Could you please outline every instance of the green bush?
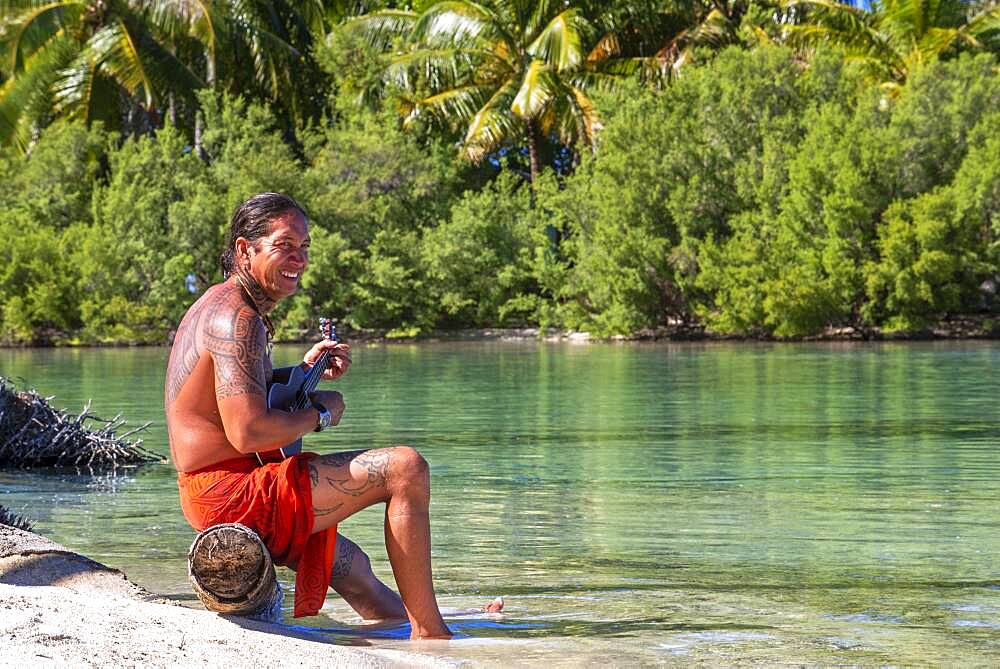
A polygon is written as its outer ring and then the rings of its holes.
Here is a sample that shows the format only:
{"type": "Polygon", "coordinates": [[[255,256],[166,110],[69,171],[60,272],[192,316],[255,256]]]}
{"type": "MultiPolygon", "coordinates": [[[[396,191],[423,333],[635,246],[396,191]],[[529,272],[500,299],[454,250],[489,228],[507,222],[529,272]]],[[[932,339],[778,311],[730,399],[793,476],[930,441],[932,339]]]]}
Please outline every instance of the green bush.
{"type": "Polygon", "coordinates": [[[0,223],[0,239],[5,240],[0,249],[0,341],[19,344],[38,343],[58,343],[68,340],[80,326],[79,293],[76,285],[77,271],[71,252],[77,244],[80,225],[61,230],[38,224],[19,211],[0,223]]]}
{"type": "Polygon", "coordinates": [[[392,90],[371,97],[381,57],[350,36],[336,35],[315,53],[331,80],[323,124],[290,136],[266,105],[205,91],[198,97],[204,121],[201,157],[182,132],[169,127],[121,143],[97,126],[58,122],[42,130],[28,154],[0,153],[0,309],[0,342],[163,342],[194,298],[221,278],[218,259],[232,212],[245,198],[263,191],[284,191],[302,202],[312,221],[311,269],[303,276],[302,291],[274,314],[281,340],[302,337],[322,313],[349,327],[409,336],[441,328],[533,324],[613,335],[675,323],[700,323],[721,332],[803,336],[837,324],[919,329],[951,315],[990,308],[979,287],[1000,274],[1000,79],[995,56],[961,57],[916,68],[896,93],[863,84],[833,52],[818,51],[807,63],[791,50],[770,45],[728,49],[683,72],[663,91],[633,83],[617,93],[594,93],[605,126],[592,153],[563,153],[557,174],[549,169],[530,190],[499,153],[477,167],[456,161],[451,130],[436,127],[400,128],[392,90]]]}
{"type": "Polygon", "coordinates": [[[437,226],[426,231],[422,239],[420,264],[427,277],[426,284],[437,322],[445,326],[485,326],[523,323],[526,311],[517,298],[538,292],[531,275],[535,243],[529,190],[519,177],[506,173],[498,181],[478,192],[466,194],[452,209],[450,217],[437,226]]]}
{"type": "Polygon", "coordinates": [[[193,259],[188,248],[172,235],[168,215],[171,204],[183,200],[187,193],[184,186],[198,180],[204,169],[203,163],[187,149],[185,138],[175,129],[167,127],[155,136],[129,140],[109,154],[110,176],[107,184],[96,189],[94,196],[94,222],[82,237],[77,260],[83,297],[81,307],[84,319],[83,338],[93,341],[160,342],[177,323],[190,299],[184,279],[193,270],[193,259]]]}
{"type": "Polygon", "coordinates": [[[80,122],[56,122],[46,128],[28,154],[22,157],[11,153],[0,157],[0,173],[5,187],[0,192],[0,206],[8,217],[17,214],[25,216],[35,225],[43,225],[61,229],[90,220],[91,197],[95,186],[106,170],[105,156],[110,138],[98,122],[88,129],[80,122]]]}
{"type": "Polygon", "coordinates": [[[47,128],[27,156],[9,154],[0,156],[0,179],[5,184],[0,194],[0,293],[0,341],[11,343],[59,343],[72,340],[81,326],[80,300],[82,295],[78,286],[79,267],[74,259],[80,248],[80,231],[86,228],[91,219],[91,198],[95,184],[104,171],[105,153],[109,139],[98,123],[89,130],[79,123],[55,123],[47,128]]]}
{"type": "Polygon", "coordinates": [[[879,259],[868,264],[867,290],[870,301],[868,308],[875,318],[885,318],[890,329],[910,329],[923,327],[949,313],[964,313],[977,310],[981,299],[979,287],[984,280],[996,276],[999,267],[998,254],[1000,195],[1000,114],[992,113],[981,121],[970,134],[974,138],[953,182],[916,198],[895,203],[887,213],[878,238],[879,259]]]}
{"type": "MultiPolygon", "coordinates": [[[[399,335],[412,335],[435,327],[438,314],[425,288],[425,271],[420,257],[421,236],[449,215],[449,208],[465,187],[464,170],[446,148],[434,143],[420,143],[416,138],[400,130],[394,113],[359,111],[350,117],[338,117],[328,128],[310,133],[305,142],[308,164],[302,179],[308,194],[304,203],[316,228],[324,229],[311,253],[312,266],[302,286],[314,307],[354,328],[387,330],[399,335]]],[[[295,313],[301,318],[309,313],[301,298],[295,313]]]]}

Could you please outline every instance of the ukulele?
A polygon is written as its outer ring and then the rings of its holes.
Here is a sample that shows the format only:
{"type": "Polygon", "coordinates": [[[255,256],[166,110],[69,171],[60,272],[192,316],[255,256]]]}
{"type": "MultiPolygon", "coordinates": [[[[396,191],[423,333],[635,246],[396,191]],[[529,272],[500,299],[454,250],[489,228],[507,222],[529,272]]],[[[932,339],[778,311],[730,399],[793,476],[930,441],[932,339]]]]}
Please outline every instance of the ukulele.
{"type": "MultiPolygon", "coordinates": [[[[324,350],[307,373],[298,365],[273,370],[272,381],[268,388],[267,403],[269,408],[292,412],[301,410],[311,405],[310,395],[315,389],[328,365],[331,355],[329,350],[324,350]]],[[[279,449],[255,453],[261,465],[270,462],[278,462],[301,452],[302,448],[302,441],[301,437],[279,449]]],[[[330,319],[320,317],[319,324],[321,333],[326,340],[341,342],[330,319]]]]}

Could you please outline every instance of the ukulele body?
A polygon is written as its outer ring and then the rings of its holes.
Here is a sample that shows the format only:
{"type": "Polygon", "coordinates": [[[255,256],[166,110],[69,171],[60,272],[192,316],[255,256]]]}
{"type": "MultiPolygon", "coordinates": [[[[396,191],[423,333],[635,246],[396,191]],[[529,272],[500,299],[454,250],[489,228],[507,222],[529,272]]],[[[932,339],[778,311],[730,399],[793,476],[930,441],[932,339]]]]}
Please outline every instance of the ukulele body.
{"type": "MultiPolygon", "coordinates": [[[[267,401],[268,407],[289,412],[305,379],[305,374],[299,365],[281,368],[273,370],[272,381],[268,388],[267,401]]],[[[300,438],[279,449],[258,453],[258,457],[262,463],[277,462],[302,452],[302,439],[300,438]]]]}
{"type": "MultiPolygon", "coordinates": [[[[304,371],[299,365],[274,369],[267,393],[267,404],[269,408],[290,412],[300,410],[309,405],[309,401],[305,396],[315,389],[328,365],[330,355],[329,351],[323,351],[308,371],[304,371]]],[[[257,453],[257,458],[261,465],[271,462],[278,462],[302,452],[302,439],[299,438],[279,449],[257,453]]],[[[319,318],[320,331],[326,340],[339,342],[334,326],[329,318],[319,318]]]]}

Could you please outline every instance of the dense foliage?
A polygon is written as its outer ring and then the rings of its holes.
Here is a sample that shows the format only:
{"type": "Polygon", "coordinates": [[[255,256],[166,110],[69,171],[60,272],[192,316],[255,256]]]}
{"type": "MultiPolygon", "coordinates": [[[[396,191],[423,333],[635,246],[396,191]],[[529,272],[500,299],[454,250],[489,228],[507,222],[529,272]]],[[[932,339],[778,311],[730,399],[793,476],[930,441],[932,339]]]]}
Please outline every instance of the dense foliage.
{"type": "MultiPolygon", "coordinates": [[[[596,134],[589,149],[581,137],[514,126],[479,164],[465,161],[468,117],[457,114],[453,123],[413,123],[412,111],[437,94],[417,77],[412,91],[385,76],[413,46],[395,40],[384,53],[348,21],[310,51],[301,90],[284,97],[265,91],[238,98],[221,84],[190,92],[186,108],[197,112],[136,131],[121,123],[104,124],[80,115],[36,117],[0,155],[0,341],[11,343],[164,342],[192,300],[221,276],[217,261],[230,214],[241,200],[263,190],[285,191],[302,202],[313,220],[311,262],[300,293],[279,308],[279,338],[299,338],[322,312],[347,327],[407,337],[437,329],[529,325],[624,335],[668,324],[704,326],[721,333],[802,336],[839,326],[913,331],[957,315],[1000,311],[1000,72],[989,21],[975,22],[975,55],[955,46],[922,59],[909,55],[903,75],[873,76],[872,60],[851,58],[857,42],[829,38],[835,10],[814,0],[782,7],[722,2],[724,16],[690,5],[683,33],[676,12],[655,3],[570,3],[592,51],[604,39],[603,66],[614,74],[615,85],[590,89],[587,114],[596,134]],[[783,46],[769,17],[806,24],[810,6],[817,28],[783,46]],[[530,180],[528,146],[537,139],[541,166],[537,178],[530,180]],[[667,63],[667,78],[650,77],[655,63],[667,63]]],[[[903,0],[874,6],[869,33],[903,0]]],[[[425,2],[405,17],[426,16],[433,3],[425,2]]],[[[953,32],[969,24],[951,11],[953,32]]],[[[558,15],[539,11],[546,31],[558,15]]],[[[496,11],[512,11],[525,3],[502,2],[496,11]]],[[[108,6],[138,12],[140,3],[108,6]]]]}

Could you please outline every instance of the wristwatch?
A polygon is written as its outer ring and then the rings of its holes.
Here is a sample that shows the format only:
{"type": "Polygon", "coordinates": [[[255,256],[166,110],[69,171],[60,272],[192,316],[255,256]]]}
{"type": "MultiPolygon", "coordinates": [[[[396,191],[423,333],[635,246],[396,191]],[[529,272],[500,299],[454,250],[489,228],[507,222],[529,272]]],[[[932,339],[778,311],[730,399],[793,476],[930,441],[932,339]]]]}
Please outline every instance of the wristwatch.
{"type": "Polygon", "coordinates": [[[314,401],[312,403],[312,407],[316,409],[319,413],[316,427],[314,429],[315,432],[320,432],[326,428],[330,427],[332,423],[332,414],[321,403],[314,401]]]}

